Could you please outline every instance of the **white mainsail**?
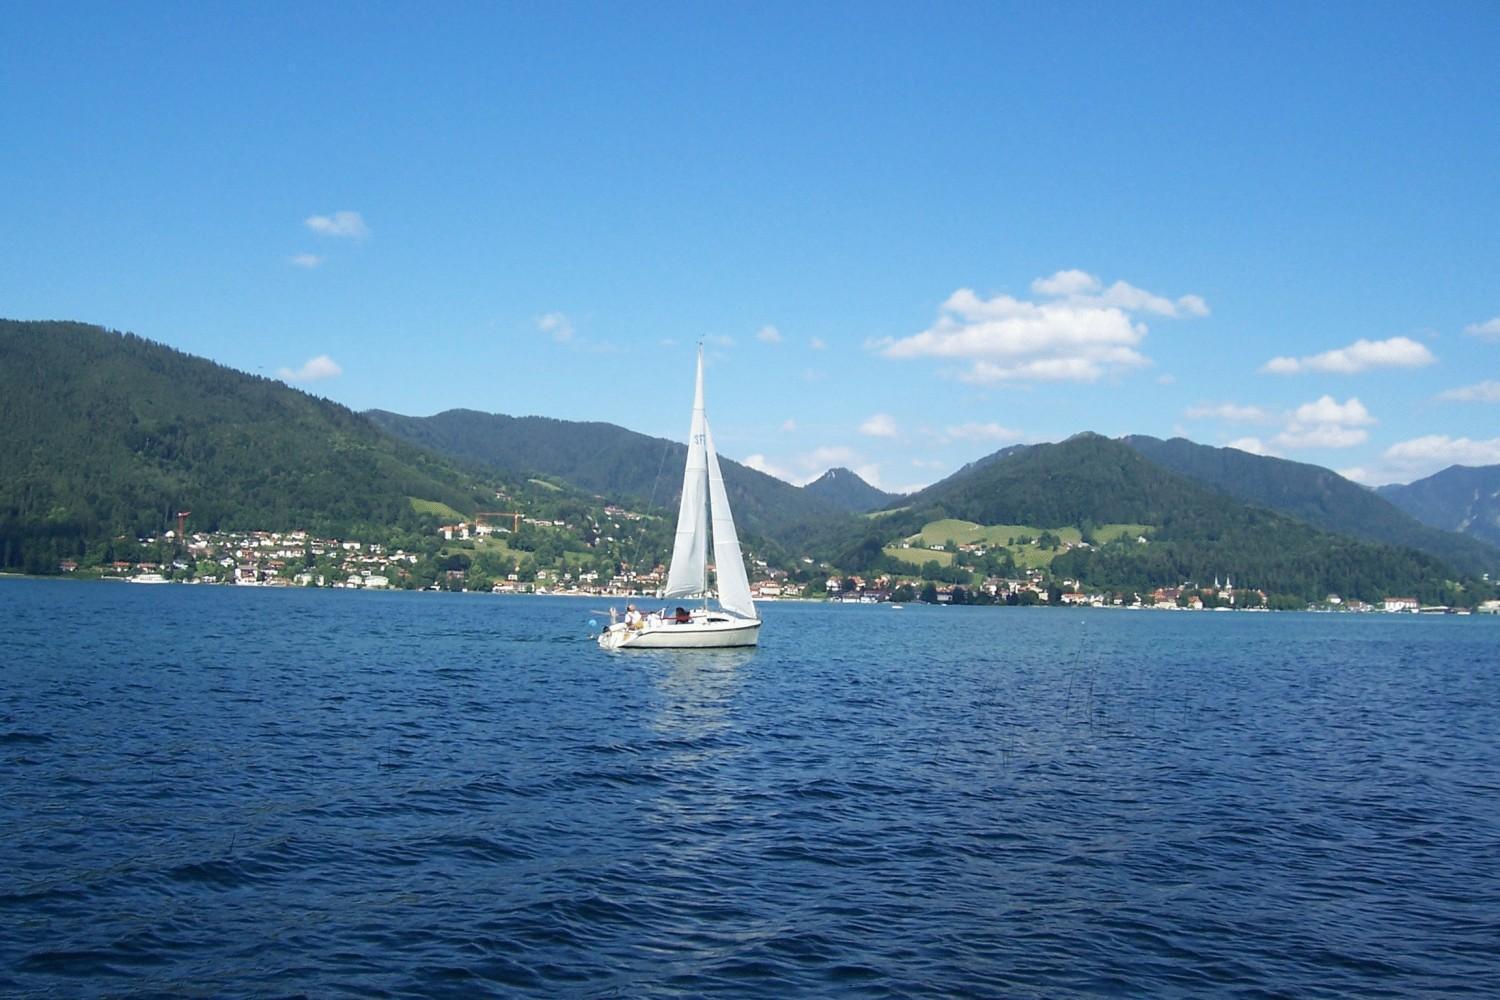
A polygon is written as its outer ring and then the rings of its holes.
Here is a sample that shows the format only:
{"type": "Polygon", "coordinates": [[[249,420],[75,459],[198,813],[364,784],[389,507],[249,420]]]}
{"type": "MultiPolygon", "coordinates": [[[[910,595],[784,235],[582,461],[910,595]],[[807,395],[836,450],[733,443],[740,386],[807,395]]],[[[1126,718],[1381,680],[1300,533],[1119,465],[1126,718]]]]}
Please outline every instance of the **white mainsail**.
{"type": "Polygon", "coordinates": [[[707,593],[707,544],[711,520],[719,602],[721,609],[744,618],[756,617],[743,559],[704,408],[702,351],[699,347],[694,402],[678,521],[664,598],[693,598],[707,593]]]}
{"type": "Polygon", "coordinates": [[[678,519],[664,598],[696,598],[706,590],[706,564],[708,525],[705,515],[708,487],[705,443],[707,430],[703,396],[703,374],[700,348],[695,394],[678,519]]]}

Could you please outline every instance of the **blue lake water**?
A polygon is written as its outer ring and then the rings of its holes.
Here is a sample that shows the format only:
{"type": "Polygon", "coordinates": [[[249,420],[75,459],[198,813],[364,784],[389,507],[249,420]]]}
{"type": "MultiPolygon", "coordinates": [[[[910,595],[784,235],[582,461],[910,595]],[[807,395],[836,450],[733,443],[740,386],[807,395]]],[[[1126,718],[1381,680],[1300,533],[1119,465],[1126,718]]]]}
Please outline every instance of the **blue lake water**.
{"type": "Polygon", "coordinates": [[[1075,996],[1495,996],[1500,966],[1500,619],[768,605],[758,651],[605,654],[586,638],[594,600],[382,594],[0,580],[0,993],[12,996],[932,995],[1075,996]]]}

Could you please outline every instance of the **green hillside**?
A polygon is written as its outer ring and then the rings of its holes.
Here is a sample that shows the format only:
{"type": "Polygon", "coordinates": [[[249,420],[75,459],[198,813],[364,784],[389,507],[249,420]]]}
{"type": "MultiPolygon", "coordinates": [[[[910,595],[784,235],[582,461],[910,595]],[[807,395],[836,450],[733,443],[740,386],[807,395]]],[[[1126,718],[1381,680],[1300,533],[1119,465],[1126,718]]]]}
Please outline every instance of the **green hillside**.
{"type": "MultiPolygon", "coordinates": [[[[190,510],[193,530],[304,529],[323,535],[372,538],[414,532],[436,553],[434,525],[485,510],[517,510],[536,520],[504,540],[467,544],[432,557],[500,572],[515,562],[612,574],[624,563],[652,565],[666,556],[684,446],[610,425],[454,411],[421,420],[378,411],[366,416],[267,379],[247,375],[140,338],[77,323],[0,321],[0,568],[50,573],[66,558],[97,565],[116,548],[172,527],[177,510],[190,510]],[[634,514],[608,513],[601,497],[633,502],[634,514]]],[[[1432,552],[1442,542],[1459,558],[1487,551],[1476,542],[1413,526],[1361,491],[1350,495],[1328,470],[1251,463],[1240,477],[1241,456],[1205,449],[1228,484],[1219,489],[1167,469],[1122,442],[1081,434],[1061,444],[1007,448],[870,517],[849,514],[828,499],[726,460],[725,477],[743,536],[755,557],[810,579],[828,570],[905,572],[957,583],[1039,567],[1098,586],[1136,589],[1232,575],[1237,583],[1292,598],[1414,596],[1426,603],[1472,603],[1495,589],[1432,552]],[[1273,500],[1307,518],[1362,511],[1356,522],[1407,532],[1411,545],[1380,544],[1335,534],[1228,494],[1267,490],[1276,482],[1290,484],[1273,500]]],[[[1204,454],[1174,446],[1195,461],[1204,454]]]]}
{"type": "MultiPolygon", "coordinates": [[[[1500,575],[1500,550],[1483,541],[1483,530],[1475,530],[1472,537],[1456,533],[1465,518],[1458,514],[1450,517],[1452,531],[1426,525],[1388,499],[1327,469],[1313,465],[1248,453],[1232,448],[1214,448],[1178,438],[1165,441],[1147,436],[1130,436],[1123,441],[1155,463],[1241,501],[1275,510],[1327,531],[1372,541],[1417,549],[1437,557],[1465,573],[1500,575]]],[[[1466,500],[1472,499],[1473,491],[1459,490],[1466,500]]],[[[1496,488],[1500,488],[1500,477],[1495,477],[1496,488]]]]}
{"type": "MultiPolygon", "coordinates": [[[[1232,575],[1237,583],[1308,601],[1330,592],[1371,600],[1390,594],[1412,594],[1431,604],[1455,599],[1459,572],[1427,553],[1333,535],[1267,509],[1249,506],[1152,463],[1126,444],[1086,433],[1061,443],[1008,450],[1002,457],[977,462],[945,480],[902,501],[904,510],[865,523],[863,536],[828,539],[827,544],[851,562],[872,566],[885,558],[884,545],[943,518],[954,518],[982,525],[1075,526],[1088,535],[1104,524],[1153,525],[1147,545],[1126,536],[1058,554],[1051,563],[1053,573],[1079,578],[1094,586],[1138,589],[1232,575]]],[[[1470,579],[1468,593],[1481,586],[1470,579]]]]}
{"type": "MultiPolygon", "coordinates": [[[[1075,545],[1085,540],[1082,529],[1071,526],[1042,527],[1016,524],[986,525],[950,518],[925,524],[919,533],[884,548],[885,554],[900,563],[920,567],[932,560],[944,567],[954,564],[955,556],[947,546],[982,546],[988,554],[1007,553],[1014,566],[1020,569],[1048,568],[1066,545],[1075,545]]],[[[1092,529],[1088,541],[1101,545],[1120,539],[1136,539],[1155,532],[1152,526],[1140,524],[1102,524],[1092,529]]]]}
{"type": "MultiPolygon", "coordinates": [[[[651,502],[656,506],[675,510],[686,452],[686,445],[644,435],[608,423],[568,421],[534,416],[520,417],[458,409],[423,418],[373,410],[366,415],[380,427],[405,441],[506,476],[543,473],[606,497],[651,502]]],[[[836,504],[721,456],[724,479],[737,525],[748,534],[766,537],[788,546],[798,544],[813,532],[851,517],[836,504]]]]}
{"type": "Polygon", "coordinates": [[[817,479],[801,487],[805,492],[818,496],[839,509],[853,513],[865,513],[888,505],[898,497],[870,485],[857,474],[846,468],[838,467],[830,469],[817,479]]]}
{"type": "Polygon", "coordinates": [[[341,535],[368,534],[421,523],[411,498],[472,512],[485,496],[476,480],[438,457],[393,439],[357,413],[271,380],[245,374],[138,337],[80,323],[0,321],[0,568],[54,572],[59,558],[77,558],[115,538],[157,533],[173,523],[179,510],[192,510],[191,525],[198,530],[298,528],[341,535]]]}

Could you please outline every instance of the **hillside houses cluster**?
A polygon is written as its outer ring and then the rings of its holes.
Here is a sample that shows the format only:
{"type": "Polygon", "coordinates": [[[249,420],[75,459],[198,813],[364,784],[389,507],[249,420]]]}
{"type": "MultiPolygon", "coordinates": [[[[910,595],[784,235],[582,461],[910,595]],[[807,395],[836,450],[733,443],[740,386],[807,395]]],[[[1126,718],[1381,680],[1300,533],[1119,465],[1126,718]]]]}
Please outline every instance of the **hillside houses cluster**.
{"type": "MultiPolygon", "coordinates": [[[[989,577],[972,587],[933,584],[927,594],[936,603],[953,603],[961,597],[970,602],[981,594],[984,603],[1028,604],[1086,607],[1121,607],[1180,610],[1263,608],[1268,596],[1259,589],[1234,588],[1230,583],[1203,588],[1188,582],[1178,587],[1158,588],[1148,593],[1087,590],[1075,579],[1048,580],[1042,571],[1033,568],[1020,578],[989,577]]],[[[848,603],[876,603],[895,599],[894,595],[904,587],[918,594],[930,587],[925,581],[884,575],[869,579],[856,575],[830,575],[824,583],[832,600],[848,603]]]]}
{"type": "MultiPolygon", "coordinates": [[[[432,585],[430,568],[411,573],[424,554],[372,543],[317,536],[305,531],[192,532],[180,538],[170,529],[158,538],[137,539],[143,550],[155,549],[159,559],[118,560],[99,568],[104,578],[156,582],[168,580],[253,586],[307,586],[371,590],[429,585],[463,590],[473,584],[464,570],[445,570],[432,585]]],[[[829,575],[805,586],[761,559],[749,560],[752,597],[761,601],[823,596],[843,604],[925,599],[938,603],[992,603],[1189,610],[1265,609],[1268,599],[1264,591],[1214,579],[1212,586],[1188,582],[1143,593],[1091,590],[1072,579],[1052,579],[1038,568],[1016,577],[988,577],[971,586],[935,583],[904,575],[829,575]]],[[[594,569],[540,566],[525,580],[516,572],[483,584],[497,594],[569,594],[614,597],[649,597],[665,586],[665,566],[623,567],[608,576],[594,569]]],[[[1468,613],[1467,609],[1421,605],[1414,596],[1392,596],[1372,604],[1329,594],[1309,610],[1399,613],[1468,613]]],[[[446,524],[437,531],[445,541],[460,541],[510,533],[510,525],[479,522],[446,524]]],[[[517,516],[525,524],[554,529],[567,526],[562,521],[517,516]]],[[[1487,601],[1472,609],[1478,614],[1500,614],[1500,601],[1487,601]]],[[[79,570],[78,562],[64,559],[58,567],[65,573],[79,570]]],[[[640,517],[626,510],[606,509],[614,518],[640,517]]]]}
{"type": "MultiPolygon", "coordinates": [[[[507,535],[513,533],[513,527],[506,527],[504,523],[468,522],[462,521],[455,524],[439,526],[438,534],[446,541],[465,540],[484,538],[496,535],[507,535]]],[[[563,520],[535,518],[514,514],[513,526],[528,525],[538,527],[561,528],[566,527],[567,522],[563,520]]]]}
{"type": "MultiPolygon", "coordinates": [[[[178,538],[175,531],[166,531],[160,542],[172,555],[162,561],[116,561],[103,567],[105,578],[132,579],[171,577],[195,582],[263,586],[324,586],[340,588],[381,589],[393,586],[421,556],[398,549],[390,552],[381,544],[312,536],[304,531],[195,532],[178,538]]],[[[141,546],[156,545],[158,539],[145,538],[137,540],[141,546]]],[[[64,562],[60,568],[66,573],[78,569],[64,562]]]]}

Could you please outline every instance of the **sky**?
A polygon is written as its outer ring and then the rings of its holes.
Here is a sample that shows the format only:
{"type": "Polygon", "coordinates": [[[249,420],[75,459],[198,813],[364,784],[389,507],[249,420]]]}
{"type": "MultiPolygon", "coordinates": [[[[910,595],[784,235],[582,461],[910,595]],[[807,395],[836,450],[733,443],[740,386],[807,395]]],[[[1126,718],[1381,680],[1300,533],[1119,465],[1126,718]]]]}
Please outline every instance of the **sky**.
{"type": "Polygon", "coordinates": [[[1324,465],[1367,484],[1411,481],[1453,464],[1500,464],[1500,6],[1493,3],[1161,4],[677,4],[32,4],[2,1],[8,42],[0,80],[0,317],[80,320],[134,333],[350,405],[424,416],[454,407],[612,423],[680,441],[688,434],[695,343],[706,348],[708,413],[720,453],[799,484],[842,464],[889,491],[920,488],[1001,447],[1095,433],[1176,436],[1324,465]]]}

